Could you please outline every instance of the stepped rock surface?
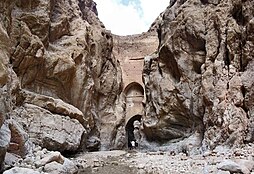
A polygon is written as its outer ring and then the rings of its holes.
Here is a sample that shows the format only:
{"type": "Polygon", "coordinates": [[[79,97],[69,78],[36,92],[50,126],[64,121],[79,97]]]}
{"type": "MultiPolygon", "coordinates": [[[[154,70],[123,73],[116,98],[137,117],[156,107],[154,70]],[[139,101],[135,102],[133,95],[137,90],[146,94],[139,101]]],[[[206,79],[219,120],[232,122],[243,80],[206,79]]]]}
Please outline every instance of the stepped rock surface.
{"type": "Polygon", "coordinates": [[[254,152],[253,148],[254,130],[254,0],[170,0],[169,5],[158,17],[147,32],[138,35],[118,36],[110,33],[98,18],[96,3],[92,0],[0,0],[0,172],[9,173],[101,173],[105,172],[132,173],[189,173],[193,166],[193,173],[228,173],[236,172],[249,173],[253,172],[254,152]],[[131,149],[133,142],[136,147],[134,151],[113,151],[86,153],[86,151],[117,150],[131,149]]]}

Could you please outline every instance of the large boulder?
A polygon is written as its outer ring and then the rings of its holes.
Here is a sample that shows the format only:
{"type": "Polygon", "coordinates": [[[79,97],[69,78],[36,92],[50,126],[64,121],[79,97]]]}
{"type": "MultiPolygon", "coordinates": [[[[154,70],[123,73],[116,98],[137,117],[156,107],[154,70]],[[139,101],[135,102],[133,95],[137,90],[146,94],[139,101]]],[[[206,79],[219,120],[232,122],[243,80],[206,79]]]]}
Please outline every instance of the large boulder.
{"type": "Polygon", "coordinates": [[[32,142],[46,148],[50,150],[67,151],[77,151],[80,145],[81,139],[82,139],[82,135],[87,133],[84,127],[80,124],[78,120],[72,119],[68,116],[58,115],[59,114],[54,114],[44,109],[34,105],[29,104],[25,104],[24,107],[20,108],[15,111],[15,113],[21,116],[17,118],[18,122],[24,127],[30,138],[32,142]]]}

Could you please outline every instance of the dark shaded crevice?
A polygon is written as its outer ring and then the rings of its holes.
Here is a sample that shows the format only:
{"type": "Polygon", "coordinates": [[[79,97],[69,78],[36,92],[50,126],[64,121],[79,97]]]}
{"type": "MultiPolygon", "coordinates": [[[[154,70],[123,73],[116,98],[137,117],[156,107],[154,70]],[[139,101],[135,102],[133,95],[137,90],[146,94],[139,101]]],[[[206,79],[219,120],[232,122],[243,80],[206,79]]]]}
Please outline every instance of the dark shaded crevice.
{"type": "Polygon", "coordinates": [[[157,29],[156,28],[157,36],[159,41],[158,48],[159,49],[161,45],[162,36],[162,32],[161,27],[162,29],[161,23],[159,23],[157,29]]]}
{"type": "Polygon", "coordinates": [[[179,4],[181,5],[185,3],[187,0],[179,0],[179,4]]]}
{"type": "Polygon", "coordinates": [[[150,59],[150,58],[146,60],[146,59],[145,57],[144,62],[142,74],[142,80],[145,87],[146,93],[147,94],[148,94],[147,91],[147,86],[145,85],[147,82],[146,77],[149,77],[150,79],[151,67],[153,63],[153,59],[150,59]]]}
{"type": "Polygon", "coordinates": [[[244,99],[245,97],[247,92],[244,86],[241,86],[241,91],[243,95],[244,99]]]}
{"type": "Polygon", "coordinates": [[[170,6],[168,7],[171,7],[175,4],[177,0],[171,0],[170,2],[170,6]]]}
{"type": "Polygon", "coordinates": [[[244,16],[243,13],[243,8],[242,3],[235,5],[231,13],[232,13],[233,18],[234,18],[241,29],[240,40],[239,47],[240,45],[240,71],[243,72],[245,68],[244,64],[243,55],[243,48],[246,42],[243,36],[244,33],[243,26],[246,25],[247,21],[244,16]]]}
{"type": "Polygon", "coordinates": [[[225,44],[225,50],[224,61],[225,67],[226,65],[229,71],[229,66],[231,63],[229,54],[229,50],[227,46],[227,44],[225,44]]]}
{"type": "Polygon", "coordinates": [[[66,158],[73,158],[77,155],[78,151],[66,151],[68,150],[61,152],[61,156],[62,155],[66,158]]]}
{"type": "Polygon", "coordinates": [[[242,3],[235,5],[231,13],[232,13],[233,18],[236,20],[237,24],[242,26],[246,24],[246,20],[243,14],[243,10],[242,3]]]}
{"type": "Polygon", "coordinates": [[[206,53],[206,40],[200,36],[197,36],[188,32],[188,29],[185,27],[184,33],[186,33],[185,39],[184,37],[183,40],[187,40],[188,44],[189,43],[191,51],[194,52],[198,52],[200,51],[206,53]]]}
{"type": "Polygon", "coordinates": [[[241,31],[240,40],[241,38],[240,43],[240,71],[243,72],[245,71],[246,66],[247,66],[249,61],[247,59],[244,54],[244,48],[246,44],[247,38],[245,37],[249,35],[248,34],[246,30],[245,32],[242,26],[241,27],[241,31]]]}
{"type": "Polygon", "coordinates": [[[217,2],[215,1],[216,2],[211,2],[208,0],[201,0],[201,3],[205,5],[208,4],[218,5],[220,2],[220,0],[217,0],[217,2]]]}
{"type": "Polygon", "coordinates": [[[178,1],[177,6],[179,3],[179,6],[183,5],[187,0],[172,0],[170,2],[169,8],[170,8],[175,5],[177,1],[178,1]]]}
{"type": "Polygon", "coordinates": [[[162,63],[164,63],[167,69],[167,70],[172,77],[177,83],[179,82],[181,77],[181,73],[179,69],[178,64],[173,53],[165,46],[163,47],[162,47],[160,52],[159,57],[162,63]]]}
{"type": "Polygon", "coordinates": [[[247,92],[245,87],[243,86],[241,86],[241,92],[243,96],[244,100],[243,99],[243,104],[242,108],[246,113],[247,117],[249,118],[248,112],[249,110],[247,106],[246,107],[245,99],[247,92]]]}
{"type": "Polygon", "coordinates": [[[203,64],[203,63],[196,61],[193,60],[193,69],[197,74],[201,74],[201,67],[203,64]]]}
{"type": "Polygon", "coordinates": [[[208,4],[208,0],[201,0],[201,3],[204,4],[208,4]]]}
{"type": "MultiPolygon", "coordinates": [[[[224,59],[224,63],[228,71],[228,79],[229,77],[230,71],[230,67],[229,67],[231,63],[230,57],[230,53],[229,51],[227,42],[229,41],[227,41],[228,35],[228,24],[227,22],[226,29],[225,34],[226,32],[225,36],[226,34],[225,39],[226,37],[225,46],[225,51],[223,59],[224,59]]],[[[227,83],[227,89],[229,89],[229,80],[227,83]]]]}

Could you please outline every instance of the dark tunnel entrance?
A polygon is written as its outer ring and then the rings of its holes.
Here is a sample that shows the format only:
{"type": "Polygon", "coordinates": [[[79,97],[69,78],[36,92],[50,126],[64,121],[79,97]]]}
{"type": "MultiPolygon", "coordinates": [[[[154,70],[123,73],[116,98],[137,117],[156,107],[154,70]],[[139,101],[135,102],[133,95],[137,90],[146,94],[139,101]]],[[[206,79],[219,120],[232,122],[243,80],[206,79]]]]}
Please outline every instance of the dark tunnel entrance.
{"type": "Polygon", "coordinates": [[[136,116],[131,117],[128,121],[125,127],[127,137],[128,147],[129,148],[133,147],[132,146],[131,141],[133,141],[137,142],[137,140],[135,140],[134,131],[134,121],[139,120],[137,121],[141,122],[141,117],[143,116],[139,115],[134,115],[136,116]]]}

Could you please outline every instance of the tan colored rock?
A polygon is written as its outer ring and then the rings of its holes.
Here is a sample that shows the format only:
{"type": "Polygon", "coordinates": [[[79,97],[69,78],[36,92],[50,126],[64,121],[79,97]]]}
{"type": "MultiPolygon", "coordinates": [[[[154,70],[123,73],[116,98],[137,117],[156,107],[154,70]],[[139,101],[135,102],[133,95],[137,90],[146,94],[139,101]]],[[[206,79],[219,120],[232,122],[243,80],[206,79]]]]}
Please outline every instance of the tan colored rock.
{"type": "Polygon", "coordinates": [[[63,16],[63,17],[54,23],[52,22],[50,25],[50,33],[49,38],[50,42],[53,42],[58,39],[65,35],[66,35],[70,34],[69,29],[70,28],[69,25],[70,25],[67,17],[65,16],[63,16]]]}
{"type": "Polygon", "coordinates": [[[21,116],[17,119],[20,124],[24,125],[26,131],[30,137],[31,141],[44,147],[50,150],[67,151],[75,151],[79,148],[82,137],[82,135],[87,133],[84,127],[75,119],[71,119],[70,117],[57,115],[58,114],[53,114],[46,110],[34,105],[29,104],[25,104],[24,107],[14,111],[21,116]]]}
{"type": "Polygon", "coordinates": [[[246,68],[246,71],[242,74],[241,79],[243,84],[242,88],[244,99],[244,106],[248,111],[247,113],[249,117],[249,124],[247,137],[246,139],[251,142],[253,142],[254,140],[254,102],[254,90],[253,92],[254,82],[253,78],[254,74],[254,70],[253,65],[254,67],[254,61],[252,60],[248,65],[246,68]]]}
{"type": "Polygon", "coordinates": [[[50,111],[50,112],[63,115],[69,116],[70,118],[78,120],[84,127],[84,128],[89,129],[89,124],[87,119],[81,111],[72,105],[66,103],[60,99],[57,99],[50,97],[42,95],[41,95],[27,91],[23,91],[24,98],[25,98],[24,102],[27,103],[35,105],[50,111]]]}
{"type": "Polygon", "coordinates": [[[0,85],[2,86],[6,84],[7,82],[8,75],[7,74],[7,69],[0,61],[0,85]]]}
{"type": "Polygon", "coordinates": [[[246,96],[250,96],[251,93],[250,86],[252,86],[251,78],[245,78],[253,72],[250,66],[253,55],[249,48],[252,48],[253,32],[249,30],[252,26],[252,22],[253,14],[249,12],[253,10],[252,1],[241,2],[237,0],[231,1],[203,1],[195,0],[193,1],[172,1],[170,6],[163,13],[163,17],[155,23],[159,27],[157,30],[160,42],[158,59],[157,57],[149,58],[145,62],[143,74],[146,91],[147,104],[146,102],[144,124],[145,132],[149,139],[154,140],[155,137],[163,142],[173,139],[189,136],[193,131],[204,132],[203,148],[214,148],[218,145],[224,144],[225,145],[236,146],[243,143],[247,138],[247,133],[249,130],[248,139],[253,141],[252,114],[248,111],[250,107],[246,108],[246,96]],[[245,31],[248,31],[247,36],[245,31]]]}
{"type": "MultiPolygon", "coordinates": [[[[64,116],[66,127],[70,128],[72,124],[79,125],[77,129],[83,132],[77,135],[81,141],[81,134],[84,133],[83,142],[75,142],[75,150],[79,144],[85,144],[88,133],[92,130],[91,137],[95,136],[99,141],[104,140],[105,148],[109,148],[109,141],[110,133],[105,137],[100,137],[101,126],[99,121],[102,119],[107,120],[109,117],[115,120],[114,104],[120,91],[121,83],[121,73],[119,64],[112,53],[113,43],[111,33],[107,31],[97,17],[96,3],[91,0],[87,1],[80,1],[72,0],[64,2],[56,1],[44,0],[28,1],[19,0],[17,1],[0,2],[1,9],[5,9],[0,13],[1,20],[0,27],[0,45],[1,51],[0,55],[1,59],[0,66],[0,86],[6,85],[7,77],[7,64],[10,63],[10,67],[9,72],[15,72],[10,77],[11,84],[16,84],[11,87],[10,98],[13,97],[14,104],[12,108],[22,107],[26,103],[34,104],[40,107],[37,111],[42,113],[49,111],[57,114],[53,117],[61,121],[64,116]],[[24,88],[30,95],[20,95],[24,88]],[[68,116],[77,121],[68,123],[68,116]],[[82,129],[80,125],[77,120],[83,125],[82,129]],[[41,111],[41,108],[47,109],[41,111]]],[[[33,136],[35,143],[40,137],[33,136]]],[[[57,139],[62,139],[59,132],[57,139]]],[[[24,122],[19,117],[19,123],[24,122]]]]}
{"type": "Polygon", "coordinates": [[[10,46],[9,37],[7,33],[2,24],[0,24],[0,50],[1,48],[0,57],[0,87],[1,87],[7,83],[8,74],[6,65],[8,64],[9,60],[9,48],[10,46]]]}

